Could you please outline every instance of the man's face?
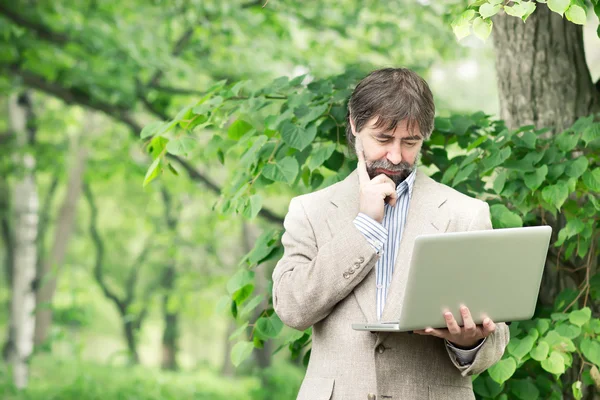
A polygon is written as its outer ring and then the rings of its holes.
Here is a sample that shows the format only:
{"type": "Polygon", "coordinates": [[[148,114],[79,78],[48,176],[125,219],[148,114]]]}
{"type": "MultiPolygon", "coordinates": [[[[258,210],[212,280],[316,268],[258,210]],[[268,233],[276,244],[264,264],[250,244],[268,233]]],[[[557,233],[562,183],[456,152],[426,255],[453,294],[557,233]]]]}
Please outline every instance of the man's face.
{"type": "Polygon", "coordinates": [[[392,179],[396,185],[403,181],[415,168],[420,157],[423,139],[419,131],[418,125],[416,123],[409,132],[407,120],[403,120],[398,124],[393,132],[389,132],[373,128],[378,118],[374,117],[368,122],[360,132],[356,132],[354,126],[352,126],[353,135],[360,137],[362,141],[367,169],[371,179],[378,175],[383,173],[392,179]]]}

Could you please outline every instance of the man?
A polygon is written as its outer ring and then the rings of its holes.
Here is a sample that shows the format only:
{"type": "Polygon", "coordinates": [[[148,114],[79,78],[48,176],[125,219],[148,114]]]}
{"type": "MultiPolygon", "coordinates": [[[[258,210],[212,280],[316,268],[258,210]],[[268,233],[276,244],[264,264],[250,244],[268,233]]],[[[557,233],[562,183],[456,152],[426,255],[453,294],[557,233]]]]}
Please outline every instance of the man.
{"type": "Polygon", "coordinates": [[[285,230],[282,240],[285,250],[273,273],[273,300],[275,311],[286,325],[301,330],[313,327],[312,350],[307,372],[298,396],[298,400],[455,399],[474,399],[470,375],[480,373],[500,359],[509,339],[507,325],[486,319],[481,326],[475,326],[467,307],[462,307],[460,317],[445,313],[447,329],[426,329],[414,333],[374,333],[351,330],[351,324],[398,320],[414,241],[421,234],[491,229],[488,205],[435,182],[416,168],[422,145],[433,131],[434,111],[433,97],[426,81],[408,69],[384,69],[373,72],[359,83],[349,99],[347,137],[350,147],[355,147],[358,160],[358,168],[343,181],[316,192],[292,199],[284,224],[285,230]]]}

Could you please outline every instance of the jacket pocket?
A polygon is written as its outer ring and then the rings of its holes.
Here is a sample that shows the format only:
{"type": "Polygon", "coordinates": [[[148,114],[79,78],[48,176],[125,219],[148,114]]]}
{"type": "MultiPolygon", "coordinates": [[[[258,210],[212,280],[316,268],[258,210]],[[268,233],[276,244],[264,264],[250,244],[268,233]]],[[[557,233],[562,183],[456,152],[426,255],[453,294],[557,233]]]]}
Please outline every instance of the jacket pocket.
{"type": "Polygon", "coordinates": [[[475,397],[473,391],[470,387],[460,386],[438,385],[429,385],[429,400],[475,400],[475,397]]]}
{"type": "Polygon", "coordinates": [[[298,395],[297,400],[330,400],[333,392],[334,384],[334,378],[306,378],[302,384],[298,395]]]}

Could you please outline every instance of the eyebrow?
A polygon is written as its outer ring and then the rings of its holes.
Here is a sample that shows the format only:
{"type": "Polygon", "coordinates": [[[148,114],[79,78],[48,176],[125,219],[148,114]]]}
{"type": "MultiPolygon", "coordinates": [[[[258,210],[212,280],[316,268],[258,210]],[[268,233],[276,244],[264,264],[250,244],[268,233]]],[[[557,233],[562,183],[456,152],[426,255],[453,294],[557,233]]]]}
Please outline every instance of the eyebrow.
{"type": "MultiPolygon", "coordinates": [[[[406,141],[417,141],[422,139],[423,138],[417,135],[413,135],[401,139],[401,140],[406,141]]],[[[392,135],[386,134],[382,132],[378,132],[373,135],[379,138],[384,138],[388,139],[390,138],[394,138],[394,136],[392,135]]]]}

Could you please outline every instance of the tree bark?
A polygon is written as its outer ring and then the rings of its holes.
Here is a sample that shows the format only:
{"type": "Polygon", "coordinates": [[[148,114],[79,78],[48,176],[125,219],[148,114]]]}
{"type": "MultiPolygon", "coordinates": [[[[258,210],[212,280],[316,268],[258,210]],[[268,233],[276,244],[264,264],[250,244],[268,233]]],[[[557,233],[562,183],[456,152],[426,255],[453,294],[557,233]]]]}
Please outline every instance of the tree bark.
{"type": "MultiPolygon", "coordinates": [[[[60,208],[54,233],[54,242],[49,256],[43,262],[37,280],[39,284],[37,291],[37,297],[36,301],[38,310],[36,314],[36,326],[34,340],[35,345],[41,345],[47,338],[52,321],[52,300],[56,290],[58,274],[64,262],[68,244],[74,225],[77,210],[77,206],[81,193],[87,155],[87,149],[80,143],[82,134],[71,139],[71,163],[65,196],[60,208]]],[[[86,133],[94,128],[94,119],[91,112],[88,111],[84,129],[86,133]]]]}
{"type": "MultiPolygon", "coordinates": [[[[173,370],[177,370],[178,366],[176,358],[177,354],[177,342],[179,338],[179,314],[178,310],[174,310],[170,307],[171,297],[174,292],[177,274],[176,266],[173,260],[170,260],[164,268],[161,283],[163,294],[164,292],[162,305],[164,320],[164,327],[162,341],[162,360],[161,365],[162,369],[173,370]]],[[[177,231],[178,219],[175,215],[172,204],[172,200],[168,190],[164,188],[161,190],[164,206],[164,212],[167,228],[173,239],[177,237],[177,231]]],[[[171,254],[171,250],[166,253],[171,254]]]]}
{"type": "Polygon", "coordinates": [[[14,132],[17,142],[17,147],[23,151],[17,151],[16,164],[18,171],[15,181],[13,202],[14,206],[14,256],[12,280],[11,308],[9,326],[10,332],[7,352],[9,362],[12,366],[14,383],[17,388],[23,388],[27,386],[28,378],[28,359],[33,349],[35,295],[33,284],[35,278],[37,254],[36,243],[38,224],[38,196],[34,173],[35,167],[35,159],[27,150],[27,146],[33,143],[35,135],[34,116],[29,92],[25,92],[20,95],[12,95],[9,101],[9,118],[10,128],[14,132]]]}
{"type": "Polygon", "coordinates": [[[121,314],[122,319],[123,323],[123,329],[125,336],[131,364],[139,364],[140,361],[139,356],[137,349],[137,343],[136,334],[138,330],[137,324],[132,320],[127,317],[127,311],[125,310],[121,314]]]}
{"type": "Polygon", "coordinates": [[[174,265],[170,265],[165,268],[163,274],[162,285],[164,292],[163,302],[164,328],[162,340],[162,357],[161,368],[168,370],[177,370],[178,366],[176,358],[177,352],[177,341],[179,337],[179,315],[177,311],[171,310],[169,306],[171,295],[174,289],[176,274],[174,265]]]}
{"type": "MultiPolygon", "coordinates": [[[[12,278],[14,266],[14,235],[10,221],[11,212],[10,201],[10,195],[11,191],[7,181],[0,177],[0,235],[5,248],[4,252],[5,258],[3,261],[4,272],[8,288],[12,289],[12,278]]],[[[7,332],[7,338],[2,349],[2,357],[5,362],[8,362],[9,352],[13,345],[14,339],[9,325],[7,332]]],[[[7,303],[8,315],[10,315],[11,307],[10,298],[7,303]]]]}
{"type": "Polygon", "coordinates": [[[505,14],[494,17],[493,41],[494,41],[499,94],[500,116],[511,129],[526,125],[534,125],[538,128],[547,127],[554,128],[556,134],[572,125],[578,117],[589,115],[599,108],[599,93],[592,81],[585,57],[582,26],[574,24],[548,9],[547,4],[537,3],[537,10],[525,21],[505,14]]]}
{"type": "MultiPolygon", "coordinates": [[[[552,128],[551,134],[559,133],[570,126],[580,117],[587,116],[599,110],[600,106],[600,93],[592,81],[586,61],[583,42],[583,29],[548,9],[545,4],[537,3],[537,10],[523,23],[521,19],[504,14],[494,17],[494,41],[499,94],[500,115],[510,130],[526,125],[533,125],[537,128],[552,128]]],[[[546,266],[540,293],[540,302],[546,306],[551,306],[556,296],[567,284],[550,259],[546,266]]],[[[552,222],[556,235],[564,223],[564,217],[552,222]]]]}

